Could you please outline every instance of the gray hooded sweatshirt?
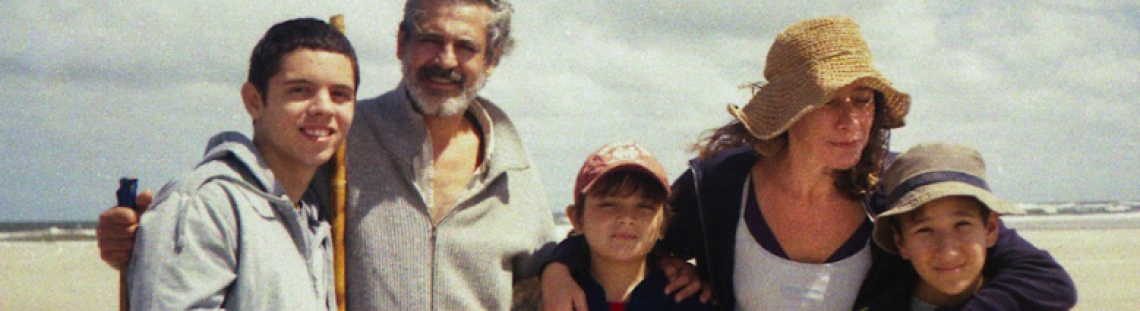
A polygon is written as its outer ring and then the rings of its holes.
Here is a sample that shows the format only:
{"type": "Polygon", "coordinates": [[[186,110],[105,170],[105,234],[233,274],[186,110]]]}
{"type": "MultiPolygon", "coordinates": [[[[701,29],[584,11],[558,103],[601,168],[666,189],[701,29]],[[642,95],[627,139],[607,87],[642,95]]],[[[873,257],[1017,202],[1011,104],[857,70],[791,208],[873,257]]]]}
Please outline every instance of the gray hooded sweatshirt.
{"type": "Polygon", "coordinates": [[[136,310],[336,310],[332,266],[332,245],[329,225],[315,204],[317,200],[311,191],[304,196],[300,209],[296,208],[248,138],[237,132],[224,132],[210,139],[205,158],[192,172],[167,184],[159,193],[150,210],[141,217],[129,273],[130,305],[136,310]]]}

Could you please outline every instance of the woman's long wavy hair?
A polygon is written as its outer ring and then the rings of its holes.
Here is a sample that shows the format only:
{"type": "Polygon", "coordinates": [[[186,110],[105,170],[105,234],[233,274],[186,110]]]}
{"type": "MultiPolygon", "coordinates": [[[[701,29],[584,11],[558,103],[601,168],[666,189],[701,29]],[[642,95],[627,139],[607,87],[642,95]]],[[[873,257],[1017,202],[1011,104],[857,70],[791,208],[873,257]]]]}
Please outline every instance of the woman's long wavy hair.
{"type": "MultiPolygon", "coordinates": [[[[890,133],[889,129],[884,126],[886,116],[885,107],[886,99],[881,92],[876,91],[874,119],[867,144],[863,151],[859,161],[854,167],[841,171],[836,179],[835,187],[846,196],[853,199],[863,199],[873,191],[878,182],[889,147],[890,133]]],[[[748,145],[762,156],[774,156],[788,144],[787,131],[771,139],[765,140],[759,139],[752,135],[740,121],[734,120],[723,126],[706,131],[698,141],[691,149],[698,153],[698,158],[702,160],[709,159],[726,150],[741,146],[748,145]]]]}

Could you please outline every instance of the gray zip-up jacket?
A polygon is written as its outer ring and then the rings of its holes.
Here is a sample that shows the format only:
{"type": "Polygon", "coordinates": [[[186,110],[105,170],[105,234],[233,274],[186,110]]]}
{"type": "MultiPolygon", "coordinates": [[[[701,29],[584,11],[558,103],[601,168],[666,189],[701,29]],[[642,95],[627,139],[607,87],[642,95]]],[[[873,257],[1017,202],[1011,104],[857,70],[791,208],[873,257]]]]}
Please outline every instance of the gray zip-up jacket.
{"type": "Polygon", "coordinates": [[[314,194],[306,194],[300,209],[295,208],[248,138],[239,133],[227,132],[210,139],[205,158],[191,173],[169,183],[160,191],[151,209],[141,217],[129,273],[130,305],[135,310],[335,310],[330,228],[316,207],[314,194]]]}

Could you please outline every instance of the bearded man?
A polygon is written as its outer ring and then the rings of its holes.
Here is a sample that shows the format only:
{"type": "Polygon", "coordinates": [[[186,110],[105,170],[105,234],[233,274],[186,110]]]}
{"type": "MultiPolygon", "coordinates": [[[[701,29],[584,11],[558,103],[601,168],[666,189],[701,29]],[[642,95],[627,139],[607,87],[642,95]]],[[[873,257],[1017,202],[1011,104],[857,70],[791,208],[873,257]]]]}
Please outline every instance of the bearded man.
{"type": "Polygon", "coordinates": [[[505,1],[408,0],[398,34],[396,54],[402,65],[403,79],[394,90],[358,103],[357,126],[348,133],[346,164],[348,191],[346,200],[345,265],[348,309],[362,310],[505,310],[511,308],[513,282],[538,274],[539,250],[550,247],[555,240],[553,219],[532,162],[511,122],[500,108],[477,95],[511,45],[510,28],[511,6],[505,1]]]}

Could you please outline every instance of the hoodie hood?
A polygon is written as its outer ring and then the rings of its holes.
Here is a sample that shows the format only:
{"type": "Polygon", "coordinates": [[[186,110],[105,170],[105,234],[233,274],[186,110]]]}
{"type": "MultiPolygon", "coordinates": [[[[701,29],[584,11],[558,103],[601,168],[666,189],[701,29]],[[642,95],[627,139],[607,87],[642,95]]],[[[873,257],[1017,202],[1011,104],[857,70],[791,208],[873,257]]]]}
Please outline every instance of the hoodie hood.
{"type": "Polygon", "coordinates": [[[210,139],[207,145],[204,159],[198,164],[197,168],[201,169],[214,164],[223,164],[218,167],[230,169],[224,169],[210,170],[216,178],[223,178],[243,183],[253,189],[265,193],[261,194],[267,197],[284,198],[286,194],[283,186],[277,180],[250,139],[239,132],[228,131],[217,134],[210,139]]]}

